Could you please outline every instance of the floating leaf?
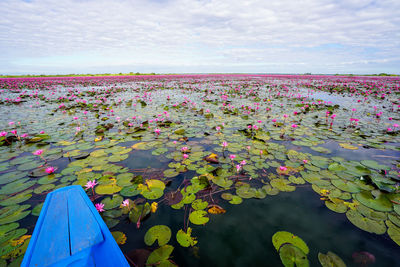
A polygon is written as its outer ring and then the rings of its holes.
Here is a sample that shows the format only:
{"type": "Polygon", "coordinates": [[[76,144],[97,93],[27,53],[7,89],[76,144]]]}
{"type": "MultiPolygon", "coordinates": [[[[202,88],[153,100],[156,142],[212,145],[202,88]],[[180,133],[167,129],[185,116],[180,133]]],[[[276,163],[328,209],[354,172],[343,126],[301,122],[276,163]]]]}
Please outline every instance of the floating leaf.
{"type": "Polygon", "coordinates": [[[360,192],[360,188],[357,185],[350,181],[346,181],[339,179],[333,179],[335,180],[331,180],[331,182],[334,186],[343,191],[349,192],[352,193],[356,193],[360,192]]]}
{"type": "Polygon", "coordinates": [[[115,232],[111,232],[111,233],[118,245],[122,245],[126,243],[127,238],[125,234],[123,232],[117,231],[113,231],[115,232]]]}
{"type": "Polygon", "coordinates": [[[45,184],[40,186],[36,188],[35,188],[33,192],[36,194],[42,194],[44,192],[51,190],[55,188],[55,185],[53,184],[45,184]]]}
{"type": "Polygon", "coordinates": [[[0,189],[0,194],[11,194],[19,192],[24,190],[30,187],[36,183],[36,181],[33,181],[28,178],[24,178],[7,184],[0,189]]]}
{"type": "Polygon", "coordinates": [[[133,185],[131,186],[123,187],[121,191],[120,192],[121,195],[126,197],[130,197],[135,196],[140,194],[141,190],[138,189],[137,185],[133,185]]]}
{"type": "Polygon", "coordinates": [[[168,243],[171,237],[171,231],[169,227],[164,225],[158,225],[151,227],[146,233],[144,237],[144,242],[149,246],[153,245],[156,240],[158,241],[158,246],[162,246],[168,243]]]}
{"type": "Polygon", "coordinates": [[[334,198],[330,198],[330,200],[325,201],[325,205],[331,210],[338,213],[344,213],[348,210],[348,206],[345,205],[343,200],[338,199],[334,198]]]}
{"type": "Polygon", "coordinates": [[[195,246],[193,245],[197,244],[197,242],[196,238],[191,236],[192,232],[192,230],[189,226],[186,233],[181,229],[177,232],[176,237],[177,240],[179,244],[183,247],[195,246]]]}
{"type": "Polygon", "coordinates": [[[32,215],[37,216],[39,216],[44,203],[45,202],[43,202],[39,204],[34,207],[32,211],[32,215]]]}
{"type": "Polygon", "coordinates": [[[293,266],[302,267],[307,267],[309,266],[309,262],[305,253],[299,248],[291,244],[285,244],[280,248],[279,253],[282,262],[285,267],[295,267],[293,266]]]}
{"type": "Polygon", "coordinates": [[[208,213],[213,214],[222,214],[226,213],[226,210],[221,207],[218,205],[213,204],[208,206],[208,213]]]}
{"type": "Polygon", "coordinates": [[[354,146],[350,144],[346,143],[339,143],[340,146],[345,149],[353,150],[357,150],[359,148],[356,146],[354,146]]]}
{"type": "Polygon", "coordinates": [[[375,210],[380,211],[392,211],[392,203],[386,198],[384,194],[382,194],[378,197],[376,198],[368,191],[364,191],[354,195],[355,200],[356,199],[364,205],[375,210]]]}
{"type": "Polygon", "coordinates": [[[19,223],[11,223],[9,224],[8,224],[0,226],[0,236],[1,236],[8,232],[18,228],[19,227],[19,223]]]}
{"type": "Polygon", "coordinates": [[[151,207],[149,203],[145,203],[144,205],[134,205],[129,213],[129,218],[131,222],[136,223],[139,221],[139,217],[141,221],[142,220],[151,212],[151,207]]]}
{"type": "Polygon", "coordinates": [[[386,171],[390,170],[390,167],[385,165],[380,164],[377,162],[373,160],[362,160],[361,163],[362,164],[367,167],[377,170],[388,170],[386,171]]]}
{"type": "Polygon", "coordinates": [[[234,195],[232,196],[232,200],[229,201],[230,204],[236,204],[234,205],[240,204],[244,201],[243,200],[241,197],[234,195]]]}
{"type": "Polygon", "coordinates": [[[102,200],[101,203],[105,204],[104,205],[104,209],[107,210],[115,208],[120,206],[123,200],[123,198],[119,195],[113,195],[112,198],[108,197],[102,200]]]}
{"type": "Polygon", "coordinates": [[[309,254],[309,249],[307,245],[300,237],[296,236],[289,232],[285,231],[278,231],[273,235],[272,240],[274,246],[277,251],[279,251],[282,245],[287,243],[295,246],[302,250],[305,254],[309,254]]]}
{"type": "Polygon", "coordinates": [[[152,252],[149,256],[147,260],[146,265],[150,265],[169,266],[175,266],[169,262],[168,259],[174,248],[173,246],[169,245],[164,245],[157,249],[152,252]]]}
{"type": "Polygon", "coordinates": [[[167,193],[166,192],[165,196],[164,196],[168,203],[168,205],[173,205],[179,203],[183,198],[183,196],[181,192],[179,191],[171,191],[167,193]]]}
{"type": "Polygon", "coordinates": [[[319,253],[318,252],[318,257],[319,261],[323,267],[346,267],[346,265],[341,258],[334,253],[330,251],[329,250],[327,254],[319,253]]]}
{"type": "Polygon", "coordinates": [[[206,218],[207,212],[203,210],[197,210],[190,213],[189,218],[190,222],[197,225],[201,225],[206,223],[210,220],[209,219],[207,216],[206,218]]]}
{"type": "Polygon", "coordinates": [[[1,209],[0,210],[0,225],[1,225],[17,221],[25,217],[30,214],[31,211],[26,211],[26,209],[30,208],[30,205],[16,205],[12,206],[8,206],[1,209]]]}
{"type": "Polygon", "coordinates": [[[32,196],[32,190],[27,190],[23,192],[14,196],[1,201],[0,204],[0,205],[4,206],[8,206],[18,204],[23,202],[31,198],[32,196]]]}
{"type": "Polygon", "coordinates": [[[389,221],[386,221],[386,225],[388,226],[388,234],[393,241],[400,246],[400,227],[398,227],[389,221]]]}
{"type": "Polygon", "coordinates": [[[122,187],[118,186],[115,184],[100,184],[95,187],[95,192],[98,194],[103,195],[105,194],[110,195],[118,192],[121,191],[122,187]]]}
{"type": "Polygon", "coordinates": [[[351,209],[347,211],[346,215],[350,222],[352,223],[359,228],[370,233],[383,234],[386,232],[386,227],[383,221],[376,221],[365,217],[361,215],[358,211],[351,209]]]}
{"type": "Polygon", "coordinates": [[[200,199],[196,199],[196,200],[192,202],[192,208],[195,210],[201,210],[205,209],[208,205],[208,202],[204,201],[200,199]]]}
{"type": "Polygon", "coordinates": [[[294,186],[290,185],[290,181],[287,180],[282,178],[278,178],[271,180],[270,183],[272,187],[276,188],[280,191],[291,192],[295,190],[297,188],[294,186]]]}

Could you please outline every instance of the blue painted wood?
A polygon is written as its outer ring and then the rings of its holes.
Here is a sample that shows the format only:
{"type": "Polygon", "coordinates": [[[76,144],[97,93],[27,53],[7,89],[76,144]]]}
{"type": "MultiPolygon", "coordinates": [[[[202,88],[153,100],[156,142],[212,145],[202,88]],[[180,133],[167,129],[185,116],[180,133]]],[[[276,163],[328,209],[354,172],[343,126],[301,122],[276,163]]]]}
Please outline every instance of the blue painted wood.
{"type": "Polygon", "coordinates": [[[21,266],[66,266],[70,267],[81,266],[129,266],[129,265],[119,247],[99,214],[81,186],[69,186],[54,191],[48,194],[37,222],[21,266]]]}
{"type": "Polygon", "coordinates": [[[39,234],[36,241],[37,245],[33,250],[31,262],[32,266],[44,266],[53,264],[70,256],[68,222],[68,215],[66,211],[67,197],[64,191],[59,194],[53,195],[46,211],[45,210],[46,215],[44,220],[42,223],[39,234]],[[41,253],[44,251],[48,253],[41,253]]]}
{"type": "Polygon", "coordinates": [[[79,191],[75,190],[76,191],[68,191],[68,202],[69,224],[69,229],[71,234],[70,238],[71,250],[71,256],[85,249],[93,246],[103,241],[103,236],[100,227],[92,213],[89,207],[84,200],[79,191]]]}

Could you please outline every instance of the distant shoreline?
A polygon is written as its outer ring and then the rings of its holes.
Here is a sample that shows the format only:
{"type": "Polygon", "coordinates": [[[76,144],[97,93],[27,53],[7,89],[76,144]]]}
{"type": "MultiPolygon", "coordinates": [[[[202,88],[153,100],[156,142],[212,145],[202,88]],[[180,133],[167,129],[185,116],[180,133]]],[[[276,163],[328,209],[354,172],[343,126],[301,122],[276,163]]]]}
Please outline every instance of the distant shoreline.
{"type": "Polygon", "coordinates": [[[28,74],[20,75],[0,75],[0,78],[38,78],[47,77],[51,78],[62,77],[96,77],[119,76],[156,76],[179,75],[183,75],[181,76],[188,75],[272,75],[270,76],[279,75],[307,76],[344,76],[355,77],[359,76],[382,77],[396,77],[400,76],[400,74],[388,74],[384,73],[376,74],[322,74],[302,73],[304,74],[296,73],[140,73],[117,73],[109,74],[111,73],[93,74],[57,74],[49,75],[45,74],[35,75],[28,74]]]}

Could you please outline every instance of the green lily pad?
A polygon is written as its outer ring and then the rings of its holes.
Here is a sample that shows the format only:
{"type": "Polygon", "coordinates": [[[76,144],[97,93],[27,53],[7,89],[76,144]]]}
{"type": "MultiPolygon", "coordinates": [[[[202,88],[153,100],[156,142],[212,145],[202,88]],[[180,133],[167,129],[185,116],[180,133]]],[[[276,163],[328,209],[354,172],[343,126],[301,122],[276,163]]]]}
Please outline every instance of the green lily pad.
{"type": "Polygon", "coordinates": [[[158,241],[158,246],[162,246],[168,243],[171,237],[171,231],[169,227],[164,225],[158,225],[151,227],[146,233],[144,237],[144,242],[149,246],[153,245],[156,240],[158,241]]]}
{"type": "Polygon", "coordinates": [[[178,173],[180,172],[176,172],[175,169],[168,169],[163,172],[163,173],[165,177],[169,178],[174,177],[180,174],[178,173]]]}
{"type": "Polygon", "coordinates": [[[377,162],[373,160],[362,160],[361,163],[362,164],[367,167],[377,170],[388,170],[386,171],[390,170],[390,167],[385,165],[380,164],[377,162]]]}
{"type": "Polygon", "coordinates": [[[30,187],[36,183],[37,182],[29,179],[31,178],[25,178],[7,184],[0,189],[0,194],[11,194],[19,192],[24,190],[30,187]]]}
{"type": "Polygon", "coordinates": [[[190,213],[189,218],[190,222],[197,225],[201,225],[207,223],[209,220],[209,218],[205,216],[208,214],[206,211],[202,210],[197,210],[190,213]]]}
{"type": "Polygon", "coordinates": [[[152,252],[149,256],[147,260],[146,265],[152,266],[156,265],[165,267],[170,266],[175,266],[175,265],[168,261],[168,259],[174,248],[173,246],[169,245],[164,245],[157,249],[152,252]]]}
{"type": "Polygon", "coordinates": [[[325,205],[331,210],[338,213],[344,213],[348,210],[348,206],[345,205],[344,202],[344,201],[337,200],[339,201],[327,201],[329,200],[325,201],[325,205]]]}
{"type": "Polygon", "coordinates": [[[307,255],[299,248],[291,244],[285,244],[280,248],[279,253],[282,263],[285,267],[307,267],[309,266],[309,262],[307,258],[307,255]]]}
{"type": "Polygon", "coordinates": [[[32,190],[27,190],[23,192],[14,196],[1,201],[0,204],[0,205],[4,206],[8,206],[18,204],[23,202],[31,198],[32,196],[32,190]]]}
{"type": "Polygon", "coordinates": [[[97,150],[90,153],[91,158],[92,157],[97,157],[95,158],[106,156],[107,154],[104,149],[99,149],[101,150],[97,150]]]}
{"type": "Polygon", "coordinates": [[[45,202],[43,202],[39,204],[34,207],[32,211],[32,215],[37,216],[39,216],[44,203],[45,202]]]}
{"type": "Polygon", "coordinates": [[[347,169],[344,166],[339,163],[335,162],[331,164],[328,167],[328,168],[330,171],[339,172],[344,171],[347,169]]]}
{"type": "Polygon", "coordinates": [[[350,181],[346,181],[339,179],[334,179],[336,180],[331,180],[331,183],[339,189],[343,191],[349,192],[352,193],[356,193],[360,192],[360,188],[357,185],[350,181]]]}
{"type": "Polygon", "coordinates": [[[153,200],[156,199],[160,198],[164,193],[165,184],[162,181],[153,179],[155,180],[148,180],[146,181],[146,185],[141,185],[137,188],[141,189],[141,193],[145,198],[153,200]]]}
{"type": "Polygon", "coordinates": [[[278,189],[280,191],[291,192],[295,190],[297,188],[294,186],[290,185],[290,181],[282,178],[275,178],[277,179],[272,179],[270,182],[271,186],[278,189]]]}
{"type": "Polygon", "coordinates": [[[233,195],[229,193],[222,193],[221,196],[222,199],[229,201],[233,199],[233,195]]]}
{"type": "Polygon", "coordinates": [[[191,204],[193,209],[196,210],[203,210],[208,206],[208,202],[204,201],[203,201],[200,199],[196,199],[196,200],[191,203],[193,204],[191,204]]]}
{"type": "Polygon", "coordinates": [[[228,202],[231,204],[237,205],[242,203],[243,201],[244,200],[240,197],[235,195],[233,195],[231,200],[228,202]]]}
{"type": "Polygon", "coordinates": [[[40,194],[44,192],[49,191],[55,188],[55,185],[53,184],[45,184],[40,186],[36,188],[35,188],[33,192],[36,194],[40,194]]]}
{"type": "Polygon", "coordinates": [[[25,172],[13,171],[11,172],[10,172],[0,175],[0,184],[7,184],[11,182],[15,181],[22,178],[26,176],[26,174],[25,172]]]}
{"type": "Polygon", "coordinates": [[[112,155],[106,159],[110,162],[119,162],[124,160],[128,158],[129,156],[128,154],[124,154],[120,155],[118,154],[114,154],[112,155]]]}
{"type": "Polygon", "coordinates": [[[364,205],[375,210],[380,211],[392,211],[392,203],[382,194],[377,198],[376,198],[368,191],[363,191],[354,195],[354,198],[364,205]]]}
{"type": "Polygon", "coordinates": [[[400,246],[400,227],[398,227],[391,222],[390,221],[386,221],[386,225],[388,226],[388,234],[393,241],[398,245],[400,246]]]}
{"type": "Polygon", "coordinates": [[[9,224],[8,224],[0,226],[0,235],[3,235],[8,232],[18,228],[19,227],[19,223],[11,223],[9,224]]]}
{"type": "Polygon", "coordinates": [[[346,265],[342,259],[334,253],[330,251],[329,250],[327,254],[319,253],[318,252],[318,257],[319,261],[323,267],[346,267],[346,265]]]}
{"type": "Polygon", "coordinates": [[[186,233],[181,229],[177,232],[176,237],[177,240],[179,244],[183,247],[195,246],[193,245],[197,244],[197,242],[196,238],[191,236],[192,232],[192,230],[189,226],[186,233]]]}
{"type": "Polygon", "coordinates": [[[376,221],[363,216],[362,214],[355,210],[348,210],[346,214],[346,215],[350,222],[352,223],[359,228],[370,233],[383,234],[386,232],[386,227],[383,221],[376,221]]]}
{"type": "Polygon", "coordinates": [[[309,253],[309,249],[306,243],[299,237],[289,232],[285,231],[278,231],[273,235],[272,240],[274,246],[277,251],[279,251],[283,244],[291,244],[297,247],[301,250],[303,251],[303,253],[307,255],[309,253]]]}
{"type": "Polygon", "coordinates": [[[31,211],[26,211],[26,209],[30,208],[30,205],[15,205],[11,206],[7,206],[1,209],[0,212],[0,225],[7,224],[13,222],[15,222],[29,215],[31,211]]]}
{"type": "Polygon", "coordinates": [[[111,195],[120,191],[121,191],[122,187],[118,186],[115,184],[100,184],[95,187],[95,191],[97,194],[104,195],[104,194],[111,195]]]}
{"type": "Polygon", "coordinates": [[[138,205],[134,205],[129,213],[129,218],[131,222],[136,223],[139,221],[139,217],[141,220],[149,214],[150,214],[151,210],[151,207],[149,203],[144,203],[146,204],[138,205]]]}
{"type": "Polygon", "coordinates": [[[132,186],[125,187],[124,186],[120,192],[121,195],[126,197],[130,197],[135,196],[140,194],[141,190],[138,189],[137,185],[130,185],[132,186]]]}
{"type": "Polygon", "coordinates": [[[123,200],[123,198],[119,195],[113,195],[112,198],[108,197],[102,200],[101,203],[105,204],[104,205],[104,209],[107,210],[115,208],[120,206],[123,200]]]}

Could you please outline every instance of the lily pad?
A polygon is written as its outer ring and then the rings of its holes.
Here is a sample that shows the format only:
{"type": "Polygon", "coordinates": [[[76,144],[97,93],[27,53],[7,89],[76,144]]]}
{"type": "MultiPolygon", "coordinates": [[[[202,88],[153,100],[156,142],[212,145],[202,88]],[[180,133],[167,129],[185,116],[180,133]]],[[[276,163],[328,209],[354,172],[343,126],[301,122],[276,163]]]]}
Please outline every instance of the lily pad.
{"type": "Polygon", "coordinates": [[[29,215],[31,211],[30,210],[26,211],[26,209],[30,208],[30,205],[14,205],[12,206],[7,206],[1,209],[0,212],[0,225],[6,224],[8,223],[15,222],[29,215]]]}
{"type": "Polygon", "coordinates": [[[388,227],[388,234],[393,241],[400,246],[400,227],[398,227],[391,222],[390,221],[386,221],[386,223],[388,227]]]}
{"type": "Polygon", "coordinates": [[[104,209],[107,210],[115,208],[120,206],[123,200],[123,198],[119,195],[113,195],[112,198],[108,197],[102,200],[101,203],[105,204],[104,205],[104,209]]]}
{"type": "Polygon", "coordinates": [[[122,187],[118,186],[115,184],[100,184],[95,187],[95,191],[97,194],[104,195],[104,194],[111,195],[120,191],[121,191],[122,187]]]}
{"type": "Polygon", "coordinates": [[[307,258],[307,255],[299,248],[291,244],[285,244],[280,248],[279,253],[282,262],[285,267],[307,267],[309,266],[309,262],[307,258]]]}
{"type": "Polygon", "coordinates": [[[141,191],[138,187],[137,185],[130,185],[132,186],[123,187],[121,191],[120,192],[121,195],[126,197],[130,197],[134,196],[139,195],[141,191]]]}
{"type": "Polygon", "coordinates": [[[319,253],[318,252],[318,257],[319,261],[323,267],[346,267],[346,265],[342,259],[334,253],[330,251],[329,250],[327,254],[319,253]]]}
{"type": "Polygon", "coordinates": [[[32,190],[27,190],[23,192],[14,196],[1,201],[0,204],[0,205],[4,206],[8,206],[18,204],[23,202],[31,198],[32,196],[32,190]]]}
{"type": "Polygon", "coordinates": [[[285,231],[278,231],[273,235],[272,240],[274,246],[277,251],[279,251],[282,245],[287,244],[291,244],[297,247],[301,250],[303,251],[303,253],[307,255],[309,253],[309,249],[306,243],[299,237],[289,232],[285,231]]]}
{"type": "Polygon", "coordinates": [[[151,266],[155,265],[164,266],[175,266],[175,265],[168,261],[168,259],[174,248],[173,246],[169,245],[164,245],[157,249],[152,252],[149,256],[147,260],[146,265],[150,265],[151,266]]]}
{"type": "Polygon", "coordinates": [[[115,232],[111,232],[111,233],[118,245],[122,245],[126,243],[127,238],[125,234],[123,232],[117,231],[113,231],[115,232]]]}
{"type": "Polygon", "coordinates": [[[144,237],[144,242],[149,246],[153,245],[156,240],[157,240],[159,246],[162,246],[168,243],[171,237],[171,231],[169,227],[164,225],[158,225],[151,227],[146,233],[144,237]]]}
{"type": "Polygon", "coordinates": [[[183,247],[195,246],[193,245],[197,244],[197,242],[196,238],[191,236],[192,232],[192,230],[189,226],[186,233],[181,229],[177,232],[176,237],[177,240],[179,244],[183,247]]]}
{"type": "Polygon", "coordinates": [[[208,202],[204,201],[203,201],[200,199],[196,199],[196,200],[192,202],[192,208],[195,210],[203,210],[208,206],[208,202]]]}
{"type": "Polygon", "coordinates": [[[276,188],[280,191],[291,192],[295,190],[297,188],[294,186],[290,185],[290,181],[285,179],[279,178],[278,178],[271,180],[270,183],[272,187],[276,188]]]}
{"type": "Polygon", "coordinates": [[[359,211],[349,209],[346,214],[346,215],[350,222],[352,223],[359,228],[370,233],[383,234],[386,232],[386,227],[383,221],[376,221],[363,216],[363,215],[358,212],[359,211]]]}
{"type": "Polygon", "coordinates": [[[390,170],[390,167],[385,165],[380,164],[377,162],[373,160],[362,160],[361,163],[362,164],[367,167],[377,170],[388,170],[386,171],[390,170]]]}
{"type": "Polygon", "coordinates": [[[384,194],[382,194],[378,197],[376,198],[368,191],[363,191],[359,193],[354,195],[355,200],[356,199],[364,205],[375,210],[380,211],[392,211],[392,203],[386,198],[384,194]]]}
{"type": "Polygon", "coordinates": [[[0,194],[11,194],[19,192],[24,190],[32,186],[37,182],[35,181],[30,180],[30,178],[25,178],[7,184],[0,189],[0,194]]]}
{"type": "Polygon", "coordinates": [[[207,212],[203,210],[197,210],[190,213],[189,218],[190,222],[197,225],[201,225],[206,223],[210,220],[209,219],[207,216],[206,218],[207,212]]]}

